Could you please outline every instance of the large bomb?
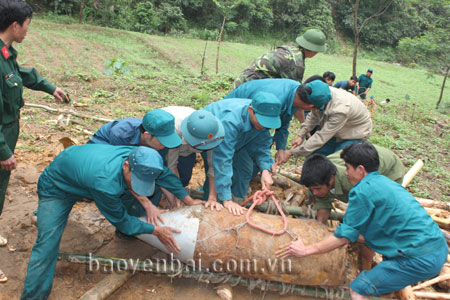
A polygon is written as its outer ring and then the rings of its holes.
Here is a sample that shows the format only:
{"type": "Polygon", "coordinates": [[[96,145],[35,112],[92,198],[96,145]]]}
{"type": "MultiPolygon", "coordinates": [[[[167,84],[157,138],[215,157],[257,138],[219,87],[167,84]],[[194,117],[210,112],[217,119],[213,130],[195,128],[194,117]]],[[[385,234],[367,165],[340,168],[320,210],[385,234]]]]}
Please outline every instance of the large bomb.
{"type": "MultiPolygon", "coordinates": [[[[326,226],[314,220],[287,218],[289,232],[278,236],[273,236],[253,228],[248,225],[244,216],[234,216],[224,209],[220,211],[212,211],[201,206],[191,206],[164,213],[165,226],[175,227],[183,232],[174,235],[181,248],[181,252],[174,257],[191,266],[212,272],[227,273],[244,277],[268,280],[306,286],[325,286],[336,287],[341,286],[349,282],[349,277],[357,273],[356,265],[349,256],[347,247],[342,247],[329,253],[301,258],[277,259],[274,253],[279,247],[292,241],[296,235],[301,238],[306,245],[320,241],[330,234],[326,226]]],[[[251,216],[251,221],[270,230],[278,231],[284,226],[282,217],[254,212],[251,216]]],[[[136,237],[167,253],[167,250],[154,235],[143,234],[136,237]]]]}

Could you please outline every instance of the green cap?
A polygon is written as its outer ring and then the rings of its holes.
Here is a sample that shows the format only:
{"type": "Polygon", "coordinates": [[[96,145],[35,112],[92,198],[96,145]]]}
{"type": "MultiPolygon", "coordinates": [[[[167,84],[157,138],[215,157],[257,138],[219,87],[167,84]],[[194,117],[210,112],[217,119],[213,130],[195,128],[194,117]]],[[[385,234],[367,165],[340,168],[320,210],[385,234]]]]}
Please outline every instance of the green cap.
{"type": "Polygon", "coordinates": [[[370,68],[366,71],[372,73],[373,73],[373,69],[371,68],[370,68]]]}
{"type": "Polygon", "coordinates": [[[307,100],[316,107],[320,109],[321,110],[323,110],[325,106],[331,99],[332,98],[330,89],[328,85],[320,80],[316,80],[306,84],[306,87],[310,87],[312,91],[311,94],[307,94],[307,100]]]}
{"type": "Polygon", "coordinates": [[[205,110],[199,110],[194,112],[182,121],[181,126],[181,132],[185,140],[194,148],[202,150],[209,150],[219,145],[223,141],[225,134],[222,122],[210,112],[205,110]]]}
{"type": "Polygon", "coordinates": [[[143,119],[142,124],[144,129],[157,138],[161,144],[167,148],[172,148],[177,147],[181,144],[182,140],[175,131],[175,123],[173,115],[161,109],[154,109],[146,114],[143,119]]]}
{"type": "Polygon", "coordinates": [[[262,127],[269,128],[273,128],[278,129],[281,125],[281,121],[280,117],[281,111],[281,104],[277,97],[273,94],[264,92],[257,92],[254,96],[252,100],[251,105],[255,113],[257,120],[262,127]]]}
{"type": "Polygon", "coordinates": [[[298,44],[303,48],[310,51],[319,52],[325,52],[326,50],[326,44],[325,46],[326,37],[323,32],[317,29],[308,29],[303,35],[298,37],[296,40],[297,44],[298,44]]]}

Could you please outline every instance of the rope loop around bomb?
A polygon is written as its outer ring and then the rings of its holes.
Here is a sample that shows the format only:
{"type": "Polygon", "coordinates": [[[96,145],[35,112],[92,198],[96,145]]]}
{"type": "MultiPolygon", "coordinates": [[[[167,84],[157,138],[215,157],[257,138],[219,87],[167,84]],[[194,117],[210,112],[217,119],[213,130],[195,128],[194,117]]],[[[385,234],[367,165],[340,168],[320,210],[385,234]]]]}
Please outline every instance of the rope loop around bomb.
{"type": "Polygon", "coordinates": [[[248,202],[253,201],[252,205],[248,210],[246,216],[246,220],[249,226],[275,236],[284,234],[287,230],[288,226],[287,219],[278,201],[275,197],[273,192],[269,190],[262,190],[258,191],[250,197],[245,200],[240,206],[245,206],[248,202]],[[269,197],[271,198],[278,210],[283,219],[284,226],[282,230],[276,231],[268,229],[253,223],[250,219],[250,216],[255,206],[259,205],[265,202],[269,197]]]}

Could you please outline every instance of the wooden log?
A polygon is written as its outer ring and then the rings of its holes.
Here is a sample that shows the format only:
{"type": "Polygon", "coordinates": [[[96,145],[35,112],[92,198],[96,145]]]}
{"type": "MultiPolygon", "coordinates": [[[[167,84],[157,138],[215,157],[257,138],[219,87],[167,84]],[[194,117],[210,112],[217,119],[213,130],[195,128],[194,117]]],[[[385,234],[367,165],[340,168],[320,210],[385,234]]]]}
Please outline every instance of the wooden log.
{"type": "Polygon", "coordinates": [[[447,231],[443,229],[441,229],[442,233],[443,233],[445,238],[448,244],[449,242],[450,244],[450,232],[447,231]]]}
{"type": "Polygon", "coordinates": [[[442,209],[448,211],[450,211],[450,203],[442,201],[438,201],[429,199],[419,198],[416,197],[416,200],[424,207],[429,208],[433,208],[442,209]]]}
{"type": "Polygon", "coordinates": [[[448,218],[442,218],[434,216],[431,216],[434,221],[438,224],[441,229],[450,230],[450,219],[448,218]]]}
{"type": "Polygon", "coordinates": [[[293,180],[298,183],[300,180],[301,175],[292,173],[290,172],[285,171],[280,169],[277,173],[286,177],[292,180],[293,180]]]}
{"type": "Polygon", "coordinates": [[[450,289],[450,264],[445,264],[441,270],[441,271],[438,277],[437,278],[441,277],[442,278],[447,277],[447,279],[443,279],[438,282],[439,287],[443,288],[444,289],[450,289]]]}
{"type": "MultiPolygon", "coordinates": [[[[441,283],[439,282],[444,281],[450,279],[450,272],[449,274],[439,275],[439,276],[432,279],[424,282],[420,284],[413,287],[412,288],[413,291],[419,290],[432,285],[436,283],[441,283]]],[[[441,272],[442,274],[442,271],[441,272]]]]}
{"type": "Polygon", "coordinates": [[[403,289],[397,292],[397,295],[398,299],[403,300],[415,300],[416,298],[416,297],[411,287],[412,286],[408,286],[403,289]]]}
{"type": "Polygon", "coordinates": [[[416,162],[413,166],[405,175],[403,179],[402,186],[406,188],[412,180],[422,168],[424,164],[422,160],[420,159],[416,161],[416,162]]]}
{"type": "Polygon", "coordinates": [[[447,215],[450,215],[449,212],[446,211],[438,208],[432,208],[424,207],[427,212],[429,215],[433,215],[439,217],[447,217],[447,215]]]}
{"type": "Polygon", "coordinates": [[[450,299],[450,294],[448,293],[441,293],[429,292],[425,292],[415,291],[414,294],[417,298],[432,299],[450,299]]]}
{"type": "Polygon", "coordinates": [[[133,276],[133,273],[127,272],[122,273],[113,273],[108,276],[102,280],[92,288],[80,297],[78,300],[102,300],[106,299],[111,295],[126,282],[133,276]]]}
{"type": "MultiPolygon", "coordinates": [[[[289,178],[280,174],[274,174],[272,177],[274,184],[284,189],[287,189],[293,187],[297,187],[301,186],[300,184],[289,178]]],[[[255,181],[260,182],[261,178],[260,175],[256,175],[254,179],[252,180],[255,181]]]]}

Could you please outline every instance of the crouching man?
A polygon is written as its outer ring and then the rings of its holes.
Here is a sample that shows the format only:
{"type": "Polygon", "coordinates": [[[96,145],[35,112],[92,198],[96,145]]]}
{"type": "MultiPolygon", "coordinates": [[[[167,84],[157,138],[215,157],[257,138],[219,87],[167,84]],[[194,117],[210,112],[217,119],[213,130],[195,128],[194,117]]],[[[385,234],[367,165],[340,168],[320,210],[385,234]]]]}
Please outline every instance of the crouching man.
{"type": "MultiPolygon", "coordinates": [[[[84,145],[80,146],[71,146],[59,154],[40,176],[37,190],[39,198],[37,221],[38,235],[30,256],[24,287],[21,299],[47,299],[50,293],[62,235],[70,212],[74,204],[81,198],[93,199],[99,209],[109,222],[126,235],[155,234],[170,252],[178,253],[180,249],[172,234],[180,231],[169,227],[154,226],[138,219],[148,211],[147,207],[150,201],[147,197],[153,194],[155,187],[155,180],[163,171],[163,160],[157,151],[148,147],[117,146],[103,145],[84,145]]],[[[147,222],[149,218],[147,213],[147,222]]]]}
{"type": "Polygon", "coordinates": [[[349,194],[349,205],[343,220],[334,233],[327,238],[317,243],[309,245],[304,245],[301,239],[281,247],[276,253],[278,257],[285,258],[289,256],[301,257],[329,252],[350,242],[361,241],[373,250],[383,255],[384,260],[370,271],[362,271],[350,285],[351,299],[367,299],[371,296],[378,296],[396,291],[414,283],[428,279],[438,274],[446,260],[448,252],[448,248],[444,237],[438,226],[411,194],[399,184],[382,175],[377,171],[379,166],[379,158],[376,150],[372,145],[365,143],[357,143],[345,147],[341,154],[341,158],[345,161],[347,178],[353,186],[349,194]]]}

